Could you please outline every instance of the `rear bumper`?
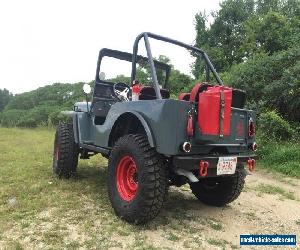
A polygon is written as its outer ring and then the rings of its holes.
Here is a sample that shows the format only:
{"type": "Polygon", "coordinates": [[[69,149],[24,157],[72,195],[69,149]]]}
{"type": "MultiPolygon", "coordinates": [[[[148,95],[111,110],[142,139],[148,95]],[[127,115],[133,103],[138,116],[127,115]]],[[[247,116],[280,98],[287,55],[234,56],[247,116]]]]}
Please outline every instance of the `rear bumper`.
{"type": "MultiPolygon", "coordinates": [[[[201,161],[205,161],[209,163],[207,175],[206,177],[216,177],[217,175],[217,166],[219,159],[219,157],[223,157],[230,156],[228,155],[208,156],[194,155],[190,155],[192,156],[177,156],[173,157],[172,164],[174,168],[180,168],[189,171],[199,171],[200,160],[201,161]]],[[[241,168],[243,169],[244,168],[244,164],[246,164],[249,159],[257,159],[256,155],[229,155],[231,156],[236,156],[237,158],[237,170],[241,168]]]]}

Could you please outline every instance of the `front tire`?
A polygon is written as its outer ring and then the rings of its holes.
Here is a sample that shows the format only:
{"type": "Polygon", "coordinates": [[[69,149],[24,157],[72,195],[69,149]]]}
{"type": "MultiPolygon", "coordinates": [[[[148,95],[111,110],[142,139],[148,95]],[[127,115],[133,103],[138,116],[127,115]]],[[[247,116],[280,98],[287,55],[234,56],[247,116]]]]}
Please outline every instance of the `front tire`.
{"type": "Polygon", "coordinates": [[[233,201],[238,198],[244,186],[245,181],[245,177],[246,177],[244,172],[238,170],[235,174],[231,176],[221,177],[216,177],[203,179],[198,182],[190,184],[191,189],[193,194],[202,202],[208,205],[220,207],[232,202],[233,201]]]}
{"type": "Polygon", "coordinates": [[[65,123],[60,123],[57,127],[56,131],[54,144],[53,163],[53,170],[54,174],[61,178],[68,178],[75,175],[77,169],[78,161],[78,146],[75,142],[73,130],[73,124],[65,123]]]}
{"type": "Polygon", "coordinates": [[[146,137],[142,135],[134,135],[130,134],[122,137],[118,140],[113,148],[109,159],[108,176],[108,192],[110,200],[116,214],[123,219],[130,223],[143,224],[153,219],[159,212],[164,202],[167,191],[167,175],[165,162],[161,156],[156,152],[154,148],[151,148],[146,137]]]}

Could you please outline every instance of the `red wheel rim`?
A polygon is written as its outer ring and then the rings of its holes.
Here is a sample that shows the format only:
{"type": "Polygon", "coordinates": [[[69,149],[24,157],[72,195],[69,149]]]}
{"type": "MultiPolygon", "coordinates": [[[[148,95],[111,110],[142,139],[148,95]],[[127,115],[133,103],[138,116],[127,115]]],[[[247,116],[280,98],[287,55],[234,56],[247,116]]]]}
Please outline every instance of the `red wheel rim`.
{"type": "Polygon", "coordinates": [[[136,194],[138,186],[137,175],[137,168],[135,162],[132,157],[128,156],[123,156],[120,160],[117,167],[117,174],[116,179],[117,189],[122,199],[126,201],[130,201],[133,200],[136,194]]]}

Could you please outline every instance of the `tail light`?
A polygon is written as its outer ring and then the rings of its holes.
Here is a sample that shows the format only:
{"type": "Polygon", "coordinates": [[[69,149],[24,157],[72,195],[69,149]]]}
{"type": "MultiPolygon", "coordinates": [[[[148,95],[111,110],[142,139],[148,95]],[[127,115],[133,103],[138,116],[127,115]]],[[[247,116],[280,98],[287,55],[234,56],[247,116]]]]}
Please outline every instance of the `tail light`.
{"type": "Polygon", "coordinates": [[[255,129],[254,120],[253,122],[252,118],[249,119],[248,130],[248,136],[250,137],[254,137],[255,135],[255,129]]]}

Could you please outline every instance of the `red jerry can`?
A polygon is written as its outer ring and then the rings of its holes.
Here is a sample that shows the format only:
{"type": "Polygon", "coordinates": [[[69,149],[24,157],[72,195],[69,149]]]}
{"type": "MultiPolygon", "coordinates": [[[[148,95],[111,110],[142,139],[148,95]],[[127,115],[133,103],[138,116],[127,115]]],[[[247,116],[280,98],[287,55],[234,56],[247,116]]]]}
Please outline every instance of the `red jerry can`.
{"type": "Polygon", "coordinates": [[[200,130],[203,135],[217,135],[221,136],[230,134],[231,113],[232,93],[232,89],[228,87],[220,86],[211,86],[213,87],[208,87],[206,91],[199,93],[198,116],[198,123],[200,130]]]}

